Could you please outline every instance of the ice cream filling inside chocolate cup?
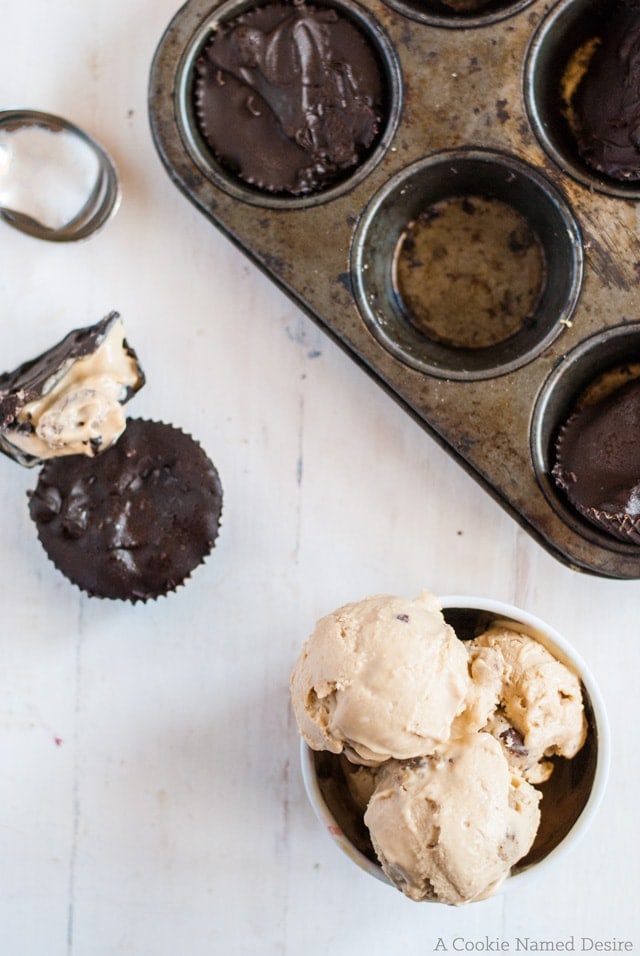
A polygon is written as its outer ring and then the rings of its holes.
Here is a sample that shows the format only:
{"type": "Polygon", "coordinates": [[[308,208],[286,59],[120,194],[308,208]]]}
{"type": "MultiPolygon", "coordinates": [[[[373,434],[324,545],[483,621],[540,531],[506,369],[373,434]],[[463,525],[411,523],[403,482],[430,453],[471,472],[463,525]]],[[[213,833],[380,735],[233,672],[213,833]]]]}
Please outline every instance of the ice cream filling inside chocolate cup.
{"type": "Polygon", "coordinates": [[[352,268],[357,298],[363,318],[377,339],[403,361],[421,371],[447,378],[480,379],[508,372],[528,362],[561,332],[575,305],[582,277],[582,249],[577,225],[562,198],[535,170],[508,156],[485,151],[461,150],[429,157],[392,178],[374,198],[360,222],[352,249],[352,268]]]}

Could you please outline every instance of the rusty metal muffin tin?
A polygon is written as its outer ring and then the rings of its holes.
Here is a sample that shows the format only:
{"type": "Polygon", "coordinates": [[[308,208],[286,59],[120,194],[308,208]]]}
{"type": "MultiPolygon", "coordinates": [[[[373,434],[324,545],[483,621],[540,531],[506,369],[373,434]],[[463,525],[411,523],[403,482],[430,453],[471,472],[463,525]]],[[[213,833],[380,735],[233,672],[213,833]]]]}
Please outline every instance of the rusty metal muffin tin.
{"type": "Polygon", "coordinates": [[[578,45],[596,34],[609,0],[489,1],[480,13],[455,13],[437,0],[368,0],[366,6],[351,0],[322,0],[354,20],[375,47],[384,66],[389,97],[387,122],[376,150],[348,179],[315,195],[286,198],[250,188],[220,167],[199,136],[193,110],[194,63],[216,24],[256,5],[245,0],[189,0],[171,21],[157,49],[150,74],[149,111],[155,145],[171,179],[197,207],[369,373],[550,552],[573,568],[615,578],[640,578],[640,549],[604,535],[572,509],[550,479],[556,430],[593,379],[624,367],[640,368],[638,184],[617,183],[592,173],[582,164],[562,110],[559,87],[566,64],[578,45]],[[533,321],[496,347],[473,349],[434,342],[416,333],[398,306],[392,260],[403,230],[427,205],[448,197],[472,198],[480,195],[507,204],[528,221],[543,250],[547,270],[533,321]]]}

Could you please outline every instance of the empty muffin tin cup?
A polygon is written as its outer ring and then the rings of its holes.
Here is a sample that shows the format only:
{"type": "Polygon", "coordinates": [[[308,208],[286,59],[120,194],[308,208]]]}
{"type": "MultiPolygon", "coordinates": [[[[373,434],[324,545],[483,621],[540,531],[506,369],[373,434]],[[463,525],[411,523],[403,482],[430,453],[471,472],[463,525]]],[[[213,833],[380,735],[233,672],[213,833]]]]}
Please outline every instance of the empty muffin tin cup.
{"type": "Polygon", "coordinates": [[[531,4],[534,0],[384,0],[389,6],[404,16],[433,26],[453,28],[475,28],[492,24],[515,14],[531,4]]]}
{"type": "Polygon", "coordinates": [[[351,270],[357,304],[368,329],[396,358],[419,371],[441,378],[471,380],[498,376],[525,365],[554,341],[568,322],[581,290],[583,255],[580,233],[572,212],[560,193],[533,167],[509,155],[484,150],[462,149],[429,156],[395,175],[372,199],[359,222],[352,245],[351,270]]]}
{"type": "Polygon", "coordinates": [[[555,448],[559,430],[573,412],[582,405],[602,398],[630,380],[640,378],[640,322],[630,322],[609,328],[582,341],[557,364],[541,388],[533,412],[531,428],[531,449],[533,465],[537,480],[550,504],[568,526],[592,543],[637,560],[637,576],[640,576],[640,546],[632,542],[628,543],[599,529],[576,510],[555,483],[551,474],[555,461],[555,448]]]}
{"type": "Polygon", "coordinates": [[[611,5],[601,0],[559,0],[552,8],[538,26],[529,47],[524,74],[525,98],[531,125],[543,149],[562,170],[583,185],[610,195],[626,199],[640,198],[640,184],[637,179],[626,182],[617,180],[595,170],[582,160],[572,128],[571,98],[580,66],[577,59],[588,43],[598,38],[603,24],[611,13],[611,5]]]}
{"type": "MultiPolygon", "coordinates": [[[[553,628],[532,614],[506,603],[472,596],[445,596],[441,600],[445,618],[461,640],[469,640],[481,633],[494,622],[506,623],[536,639],[580,677],[588,726],[587,741],[573,760],[553,757],[554,771],[545,783],[536,785],[542,792],[540,827],[529,854],[513,868],[497,892],[521,888],[532,878],[536,878],[575,845],[593,821],[604,795],[610,765],[610,739],[608,719],[602,697],[589,668],[568,641],[553,628]]],[[[314,751],[301,739],[300,752],[302,778],[309,801],[318,819],[338,847],[366,873],[391,886],[378,862],[362,818],[363,810],[356,805],[346,786],[338,755],[323,751],[314,751]]]]}
{"type": "MultiPolygon", "coordinates": [[[[175,102],[176,118],[181,138],[191,158],[205,178],[234,198],[246,203],[272,209],[292,209],[313,206],[335,199],[363,180],[381,160],[391,143],[399,121],[402,98],[402,76],[396,52],[384,29],[365,8],[349,0],[322,0],[312,6],[315,11],[333,11],[355,28],[362,37],[377,65],[383,90],[382,121],[374,140],[353,165],[337,174],[326,183],[307,192],[280,192],[248,182],[237,175],[231,164],[220,161],[205,139],[196,115],[195,96],[197,77],[197,63],[214,32],[243,15],[270,6],[271,0],[256,4],[250,0],[227,0],[209,12],[189,39],[182,55],[175,86],[175,102]]],[[[295,84],[283,81],[281,94],[274,102],[284,99],[280,108],[286,121],[288,115],[287,110],[299,107],[298,102],[286,104],[286,94],[289,87],[295,94],[295,84]]],[[[343,65],[337,57],[338,84],[345,79],[340,72],[343,65]]],[[[260,113],[264,106],[253,103],[250,108],[260,113]]],[[[248,148],[259,151],[259,145],[252,141],[248,148]]],[[[303,98],[309,91],[303,88],[299,95],[303,98]]],[[[284,143],[291,135],[282,133],[284,143]]],[[[248,99],[262,100],[257,94],[248,99]]],[[[310,63],[317,68],[312,54],[310,63]]],[[[299,130],[296,136],[302,136],[304,131],[299,130]]],[[[281,124],[283,129],[288,121],[281,124]]]]}

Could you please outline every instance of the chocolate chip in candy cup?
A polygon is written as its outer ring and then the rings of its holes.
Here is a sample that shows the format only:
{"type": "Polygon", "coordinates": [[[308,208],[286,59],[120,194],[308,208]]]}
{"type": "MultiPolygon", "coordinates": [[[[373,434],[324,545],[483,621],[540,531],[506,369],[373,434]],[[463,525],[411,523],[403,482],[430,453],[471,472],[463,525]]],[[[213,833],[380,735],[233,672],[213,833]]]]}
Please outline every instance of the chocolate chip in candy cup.
{"type": "Polygon", "coordinates": [[[217,539],[222,509],[222,489],[218,472],[197,442],[183,431],[162,423],[132,418],[118,443],[94,459],[77,456],[52,460],[43,467],[36,489],[30,495],[29,509],[40,540],[53,564],[72,582],[91,596],[143,602],[168,593],[183,583],[211,551],[217,539]]]}

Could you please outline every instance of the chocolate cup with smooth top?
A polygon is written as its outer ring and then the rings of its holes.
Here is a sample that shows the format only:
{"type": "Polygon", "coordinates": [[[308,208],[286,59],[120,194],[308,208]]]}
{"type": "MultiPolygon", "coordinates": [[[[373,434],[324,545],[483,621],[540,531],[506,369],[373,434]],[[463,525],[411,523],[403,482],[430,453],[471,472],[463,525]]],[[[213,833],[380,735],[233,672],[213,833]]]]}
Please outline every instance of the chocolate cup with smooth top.
{"type": "Polygon", "coordinates": [[[578,124],[577,137],[579,152],[589,166],[617,180],[640,180],[640,100],[637,95],[640,76],[640,4],[635,0],[620,0],[611,5],[593,53],[575,93],[573,104],[578,124]]]}
{"type": "Polygon", "coordinates": [[[196,79],[194,89],[195,118],[202,137],[221,166],[251,186],[269,193],[296,196],[315,193],[344,178],[367,158],[380,139],[386,113],[387,93],[383,69],[376,52],[358,27],[333,6],[275,3],[250,8],[223,22],[212,34],[195,64],[196,79]]]}

